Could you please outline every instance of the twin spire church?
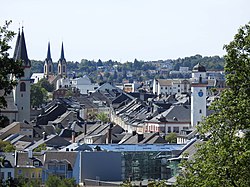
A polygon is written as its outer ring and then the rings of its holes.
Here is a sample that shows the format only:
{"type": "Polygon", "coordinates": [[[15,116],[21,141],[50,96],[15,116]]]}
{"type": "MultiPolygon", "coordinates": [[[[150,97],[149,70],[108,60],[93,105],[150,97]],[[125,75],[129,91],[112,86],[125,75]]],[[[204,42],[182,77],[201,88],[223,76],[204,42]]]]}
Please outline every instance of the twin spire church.
{"type": "MultiPolygon", "coordinates": [[[[55,75],[53,62],[52,61],[50,47],[50,43],[48,43],[47,58],[45,59],[44,68],[44,75],[46,78],[50,78],[48,77],[51,76],[55,75]]],[[[63,77],[67,75],[67,65],[66,60],[64,56],[64,51],[63,42],[62,44],[61,51],[61,55],[59,60],[58,63],[57,68],[58,72],[57,70],[59,76],[63,77]]]]}
{"type": "MultiPolygon", "coordinates": [[[[24,75],[18,78],[18,82],[17,86],[13,90],[13,92],[5,97],[8,106],[0,111],[1,115],[6,116],[10,123],[17,121],[30,121],[30,101],[31,79],[30,75],[31,71],[31,63],[28,57],[23,28],[22,27],[21,33],[19,28],[19,30],[15,47],[14,52],[13,58],[15,61],[19,60],[23,60],[22,66],[24,70],[24,75]]],[[[54,71],[54,64],[52,61],[50,47],[50,43],[48,43],[47,57],[44,62],[44,71],[41,78],[45,77],[51,83],[55,85],[57,80],[67,76],[67,65],[66,60],[64,56],[64,48],[62,42],[61,51],[61,55],[59,60],[57,64],[57,71],[54,71]]],[[[1,95],[1,89],[0,92],[1,95]]]]}
{"type": "Polygon", "coordinates": [[[50,47],[50,43],[48,43],[47,57],[46,58],[44,62],[44,77],[48,79],[51,83],[55,84],[56,81],[61,78],[67,76],[67,65],[66,60],[64,56],[64,51],[63,42],[62,44],[61,51],[61,55],[57,65],[57,75],[55,74],[54,65],[53,60],[52,62],[50,47]]]}

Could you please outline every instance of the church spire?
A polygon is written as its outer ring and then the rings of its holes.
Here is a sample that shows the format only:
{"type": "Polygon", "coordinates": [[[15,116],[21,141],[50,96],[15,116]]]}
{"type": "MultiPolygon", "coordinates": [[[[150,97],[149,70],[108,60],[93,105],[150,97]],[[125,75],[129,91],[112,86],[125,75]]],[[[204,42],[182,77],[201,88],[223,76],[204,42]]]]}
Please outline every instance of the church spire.
{"type": "Polygon", "coordinates": [[[46,60],[48,61],[52,61],[50,49],[50,42],[48,42],[48,45],[47,56],[46,60]]]}
{"type": "Polygon", "coordinates": [[[20,38],[20,29],[19,27],[18,32],[17,39],[14,51],[13,58],[16,59],[18,49],[20,38]]]}
{"type": "Polygon", "coordinates": [[[62,41],[61,54],[60,60],[62,61],[65,60],[64,54],[64,50],[63,43],[62,41]]]}
{"type": "Polygon", "coordinates": [[[67,65],[66,60],[64,56],[64,52],[63,43],[62,41],[61,56],[58,62],[58,76],[59,74],[62,78],[63,77],[67,76],[67,65]]]}
{"type": "Polygon", "coordinates": [[[20,38],[17,45],[18,45],[17,52],[16,50],[15,60],[21,60],[25,61],[23,63],[23,65],[29,67],[31,66],[30,62],[28,58],[26,46],[24,34],[23,28],[22,27],[22,32],[20,36],[20,38]]]}

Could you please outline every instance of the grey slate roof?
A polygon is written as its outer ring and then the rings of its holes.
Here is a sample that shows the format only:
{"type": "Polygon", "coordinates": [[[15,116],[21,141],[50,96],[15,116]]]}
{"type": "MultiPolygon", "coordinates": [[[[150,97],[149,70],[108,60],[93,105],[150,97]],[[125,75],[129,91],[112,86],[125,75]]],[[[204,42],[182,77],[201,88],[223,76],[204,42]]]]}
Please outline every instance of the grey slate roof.
{"type": "Polygon", "coordinates": [[[51,54],[50,47],[50,41],[48,44],[47,56],[46,61],[51,62],[52,62],[51,54]]]}
{"type": "Polygon", "coordinates": [[[59,61],[65,61],[66,63],[66,60],[64,56],[64,50],[63,43],[62,41],[61,51],[61,55],[59,61]]]}
{"type": "Polygon", "coordinates": [[[15,155],[14,153],[10,153],[0,152],[0,157],[5,158],[3,159],[9,161],[5,163],[1,162],[0,163],[0,168],[8,168],[15,167],[15,155]]]}
{"type": "Polygon", "coordinates": [[[73,165],[74,166],[77,156],[77,153],[79,152],[67,151],[47,151],[46,154],[45,161],[44,159],[44,164],[51,162],[49,161],[54,161],[56,160],[60,162],[61,161],[65,161],[65,160],[69,162],[71,165],[73,169],[73,165]]]}
{"type": "Polygon", "coordinates": [[[22,33],[21,33],[19,41],[17,41],[18,43],[18,47],[16,53],[15,60],[23,60],[23,65],[26,66],[30,67],[31,65],[31,63],[29,59],[28,60],[28,56],[26,46],[24,34],[24,32],[22,28],[22,33]]]}
{"type": "Polygon", "coordinates": [[[38,141],[34,144],[26,149],[28,150],[32,150],[36,148],[40,145],[44,143],[45,143],[47,147],[59,148],[60,147],[66,146],[70,144],[70,142],[61,137],[57,135],[50,135],[45,139],[46,140],[42,139],[38,141]]]}
{"type": "Polygon", "coordinates": [[[176,106],[174,105],[169,108],[169,109],[153,118],[150,120],[147,121],[152,122],[160,122],[161,119],[165,121],[163,122],[190,122],[191,120],[191,106],[189,105],[178,105],[176,106]]]}
{"type": "Polygon", "coordinates": [[[157,133],[151,133],[137,134],[133,134],[135,135],[127,133],[118,144],[149,144],[162,143],[166,143],[168,142],[157,133]]]}
{"type": "Polygon", "coordinates": [[[20,39],[20,29],[19,27],[18,36],[17,34],[17,39],[14,51],[13,59],[15,60],[17,57],[18,48],[20,39]]]}
{"type": "Polygon", "coordinates": [[[33,162],[37,160],[38,161],[39,161],[41,165],[43,162],[44,156],[45,155],[36,153],[36,155],[33,154],[31,158],[29,158],[28,153],[29,152],[17,152],[16,155],[17,156],[16,159],[16,165],[19,167],[29,167],[34,166],[34,163],[33,162]]]}

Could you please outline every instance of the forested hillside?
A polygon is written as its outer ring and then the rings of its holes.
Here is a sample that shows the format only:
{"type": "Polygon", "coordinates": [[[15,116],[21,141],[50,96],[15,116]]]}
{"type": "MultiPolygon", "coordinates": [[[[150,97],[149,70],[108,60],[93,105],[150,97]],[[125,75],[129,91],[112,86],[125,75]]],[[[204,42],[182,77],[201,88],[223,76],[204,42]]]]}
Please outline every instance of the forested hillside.
{"type": "MultiPolygon", "coordinates": [[[[121,82],[125,79],[141,81],[154,78],[156,75],[159,76],[159,73],[163,68],[165,72],[165,76],[160,76],[168,79],[168,72],[172,70],[179,70],[180,67],[189,67],[189,71],[199,62],[206,67],[207,70],[223,70],[224,64],[224,59],[218,56],[207,57],[203,57],[200,55],[196,55],[191,57],[179,58],[174,60],[168,59],[169,60],[148,61],[144,61],[135,59],[134,62],[127,62],[123,63],[111,60],[107,61],[103,61],[99,60],[98,61],[82,59],[81,62],[76,62],[68,61],[67,66],[68,72],[73,76],[78,77],[84,75],[88,75],[93,82],[99,82],[112,81],[121,82]]],[[[33,74],[34,73],[43,72],[43,66],[44,62],[40,61],[32,60],[32,66],[31,70],[33,74]]],[[[57,63],[54,63],[55,68],[53,69],[57,70],[57,63]]]]}

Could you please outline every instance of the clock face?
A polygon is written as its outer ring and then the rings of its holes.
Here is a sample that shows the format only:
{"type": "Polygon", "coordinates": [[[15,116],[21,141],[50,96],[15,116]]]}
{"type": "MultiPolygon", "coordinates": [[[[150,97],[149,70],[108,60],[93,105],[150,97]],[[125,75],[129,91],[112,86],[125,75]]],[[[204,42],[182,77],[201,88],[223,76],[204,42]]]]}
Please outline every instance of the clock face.
{"type": "Polygon", "coordinates": [[[198,94],[199,97],[202,97],[203,96],[203,92],[201,91],[199,91],[198,94]]]}

